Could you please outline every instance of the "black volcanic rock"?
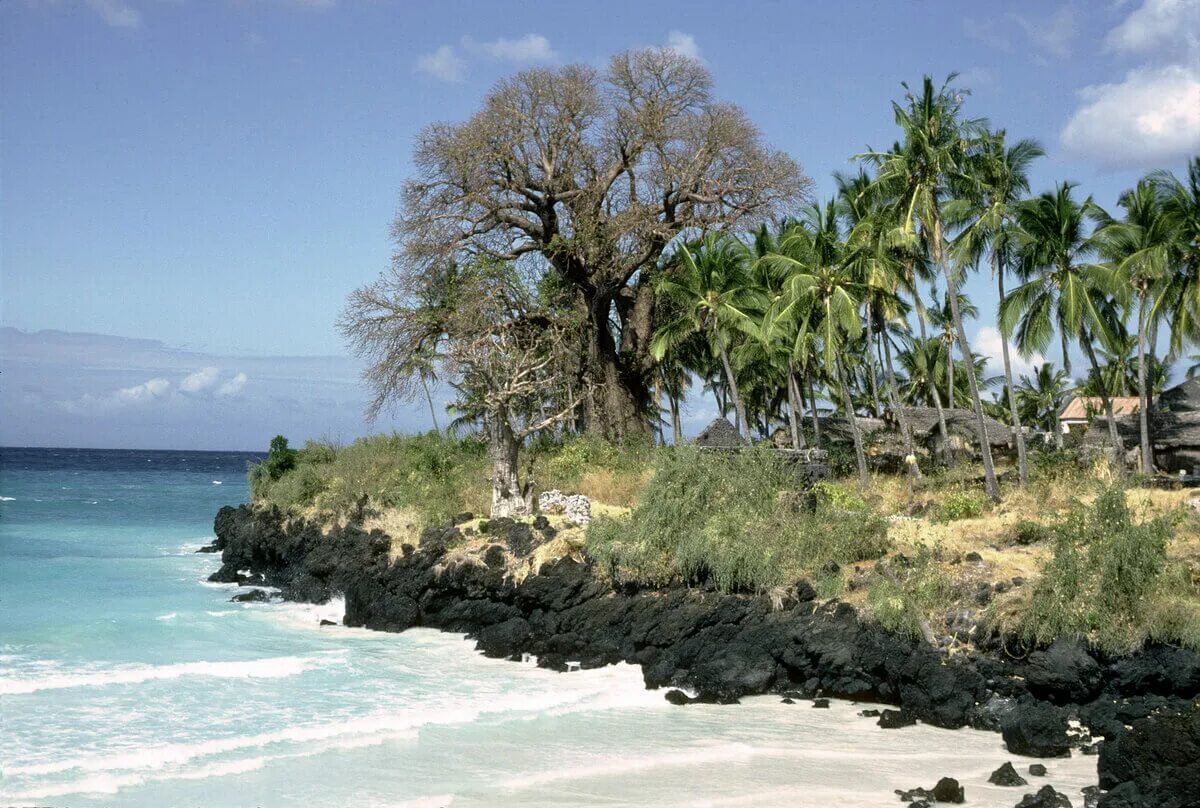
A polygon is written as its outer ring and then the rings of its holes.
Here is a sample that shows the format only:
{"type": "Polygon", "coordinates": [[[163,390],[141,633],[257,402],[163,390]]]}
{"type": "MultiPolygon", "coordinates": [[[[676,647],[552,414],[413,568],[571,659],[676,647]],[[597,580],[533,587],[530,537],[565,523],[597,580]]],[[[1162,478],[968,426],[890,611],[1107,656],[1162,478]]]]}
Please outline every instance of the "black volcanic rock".
{"type": "Polygon", "coordinates": [[[1043,764],[1036,763],[1030,765],[1028,768],[1029,773],[1034,776],[1046,776],[1047,770],[1043,764]]]}
{"type": "Polygon", "coordinates": [[[1072,808],[1072,804],[1067,796],[1057,791],[1051,785],[1046,785],[1034,794],[1027,794],[1014,808],[1072,808]]]}
{"type": "Polygon", "coordinates": [[[1014,754],[1036,757],[1068,757],[1070,748],[1067,732],[1068,726],[1065,716],[1056,708],[1051,705],[1033,702],[1020,705],[1013,709],[1001,722],[1001,731],[1008,751],[1014,754]]]}
{"type": "Polygon", "coordinates": [[[1152,715],[1134,722],[1132,731],[1124,732],[1106,740],[1101,749],[1099,759],[1100,787],[1109,791],[1100,801],[1101,808],[1130,808],[1150,804],[1158,808],[1185,808],[1200,805],[1200,707],[1194,705],[1178,714],[1152,715]]]}
{"type": "Polygon", "coordinates": [[[1026,679],[1030,692],[1038,698],[1049,700],[1057,704],[1080,703],[1091,700],[1099,691],[1103,683],[1101,667],[1078,640],[1060,639],[1043,651],[1036,651],[1030,655],[1026,679]]]}
{"type": "Polygon", "coordinates": [[[1026,785],[1027,781],[1016,772],[1011,762],[1006,762],[989,776],[988,782],[995,785],[1010,787],[1026,785]]]}
{"type": "Polygon", "coordinates": [[[240,593],[230,598],[230,602],[268,602],[271,598],[271,594],[265,590],[261,589],[252,589],[246,592],[240,593]]]}
{"type": "Polygon", "coordinates": [[[899,710],[884,709],[880,714],[877,725],[885,729],[896,729],[914,725],[917,722],[915,718],[899,710]]]}
{"type": "MultiPolygon", "coordinates": [[[[1169,783],[1191,800],[1197,745],[1192,741],[1193,699],[1200,695],[1200,656],[1183,649],[1157,646],[1117,659],[1067,643],[1045,648],[1024,648],[985,625],[975,638],[975,650],[950,657],[910,636],[890,633],[860,617],[851,604],[817,601],[811,587],[797,582],[780,603],[764,595],[721,593],[711,586],[611,587],[590,563],[564,558],[517,582],[499,565],[464,560],[447,551],[463,537],[451,524],[425,528],[418,546],[405,546],[397,556],[387,535],[352,524],[335,528],[286,517],[277,510],[243,507],[221,509],[214,526],[223,564],[212,580],[277,587],[287,600],[322,602],[338,593],[345,598],[345,625],[398,632],[418,625],[468,635],[484,653],[496,656],[536,655],[540,666],[562,670],[570,660],[590,668],[622,661],[640,666],[647,687],[686,688],[697,693],[687,702],[733,703],[746,694],[778,693],[792,699],[840,698],[899,707],[880,713],[880,727],[906,726],[918,720],[937,726],[1000,729],[1013,754],[1062,755],[1071,747],[1065,716],[1076,716],[1093,737],[1105,737],[1099,760],[1106,808],[1170,805],[1169,783]]],[[[497,519],[484,532],[503,547],[537,547],[544,535],[497,519]]]]}

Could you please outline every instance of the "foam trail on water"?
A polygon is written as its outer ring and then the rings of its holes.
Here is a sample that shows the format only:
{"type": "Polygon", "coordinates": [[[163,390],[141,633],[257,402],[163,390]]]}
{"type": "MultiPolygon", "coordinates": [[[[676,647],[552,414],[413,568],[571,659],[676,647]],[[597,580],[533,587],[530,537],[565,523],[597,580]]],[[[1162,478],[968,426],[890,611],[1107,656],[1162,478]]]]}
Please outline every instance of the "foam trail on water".
{"type": "Polygon", "coordinates": [[[82,673],[65,673],[53,675],[40,675],[36,678],[0,677],[0,694],[19,695],[58,689],[133,684],[156,680],[175,679],[186,676],[203,676],[219,678],[281,678],[296,675],[308,670],[328,664],[330,658],[322,659],[286,656],[246,661],[226,662],[193,662],[154,666],[135,666],[111,670],[82,673]]]}

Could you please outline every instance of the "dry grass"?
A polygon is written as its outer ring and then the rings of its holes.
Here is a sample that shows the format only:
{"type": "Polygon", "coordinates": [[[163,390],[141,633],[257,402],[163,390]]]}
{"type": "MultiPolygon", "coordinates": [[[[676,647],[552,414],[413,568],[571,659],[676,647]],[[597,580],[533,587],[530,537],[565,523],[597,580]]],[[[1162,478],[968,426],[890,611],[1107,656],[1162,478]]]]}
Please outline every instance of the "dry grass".
{"type": "Polygon", "coordinates": [[[636,474],[628,471],[603,468],[585,472],[580,479],[578,492],[588,497],[593,502],[593,510],[597,504],[603,504],[622,507],[628,509],[636,506],[639,493],[653,475],[653,469],[648,467],[636,474]]]}

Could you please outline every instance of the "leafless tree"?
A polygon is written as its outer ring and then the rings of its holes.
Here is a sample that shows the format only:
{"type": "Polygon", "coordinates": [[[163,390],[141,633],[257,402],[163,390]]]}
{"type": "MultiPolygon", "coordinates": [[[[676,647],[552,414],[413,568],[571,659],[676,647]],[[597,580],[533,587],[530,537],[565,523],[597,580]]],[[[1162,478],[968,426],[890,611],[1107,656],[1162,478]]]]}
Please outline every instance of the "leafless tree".
{"type": "Polygon", "coordinates": [[[397,246],[392,273],[376,285],[418,294],[450,268],[480,258],[521,262],[536,272],[555,271],[571,292],[586,349],[588,370],[595,383],[586,403],[589,428],[615,438],[646,432],[653,364],[648,351],[653,313],[653,294],[649,281],[667,247],[681,232],[696,235],[712,228],[750,225],[788,213],[807,196],[811,182],[791,158],[768,147],[739,107],[711,99],[709,74],[701,63],[669,49],[651,49],[618,54],[603,73],[583,65],[528,70],[496,84],[480,110],[462,124],[432,124],[421,133],[414,155],[415,175],[403,188],[402,205],[393,230],[397,246]]]}

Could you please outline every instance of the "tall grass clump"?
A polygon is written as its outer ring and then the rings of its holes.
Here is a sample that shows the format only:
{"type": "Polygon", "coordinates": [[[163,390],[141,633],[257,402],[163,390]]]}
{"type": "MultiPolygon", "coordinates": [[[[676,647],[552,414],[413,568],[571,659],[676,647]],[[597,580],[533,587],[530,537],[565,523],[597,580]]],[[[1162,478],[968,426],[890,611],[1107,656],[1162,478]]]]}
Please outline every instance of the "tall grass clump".
{"type": "Polygon", "coordinates": [[[596,501],[611,505],[632,506],[652,466],[656,451],[653,442],[632,440],[618,445],[588,433],[554,440],[544,438],[534,442],[531,448],[534,459],[533,477],[538,490],[556,489],[571,493],[581,493],[596,501]]]}
{"type": "Polygon", "coordinates": [[[1166,551],[1174,529],[1169,517],[1135,520],[1122,489],[1113,486],[1100,494],[1090,506],[1078,504],[1051,527],[1055,553],[1046,563],[1032,593],[1030,604],[1018,620],[1018,631],[1026,641],[1043,645],[1063,636],[1085,636],[1111,652],[1131,652],[1148,639],[1200,646],[1193,595],[1188,601],[1190,582],[1182,570],[1169,564],[1166,551]]]}
{"type": "Polygon", "coordinates": [[[415,508],[428,523],[444,522],[462,510],[484,509],[489,495],[485,447],[477,439],[448,437],[434,432],[406,437],[398,434],[371,436],[340,448],[328,442],[311,442],[295,452],[291,466],[277,476],[263,469],[271,459],[250,469],[252,495],[256,501],[292,512],[308,509],[335,516],[359,512],[364,508],[415,508]]]}
{"type": "Polygon", "coordinates": [[[886,524],[860,500],[853,509],[839,509],[820,497],[815,511],[806,511],[792,472],[772,452],[755,450],[733,453],[704,452],[690,445],[660,450],[654,472],[639,494],[638,504],[627,518],[599,518],[589,526],[587,552],[617,584],[661,585],[676,581],[692,584],[710,582],[723,591],[761,591],[816,572],[830,562],[845,563],[879,556],[887,549],[886,524]]]}
{"type": "Polygon", "coordinates": [[[954,588],[950,577],[936,562],[933,552],[922,545],[914,559],[901,559],[885,568],[879,565],[874,572],[868,592],[868,603],[871,614],[880,625],[887,630],[921,636],[921,620],[948,607],[953,598],[954,588]]]}

